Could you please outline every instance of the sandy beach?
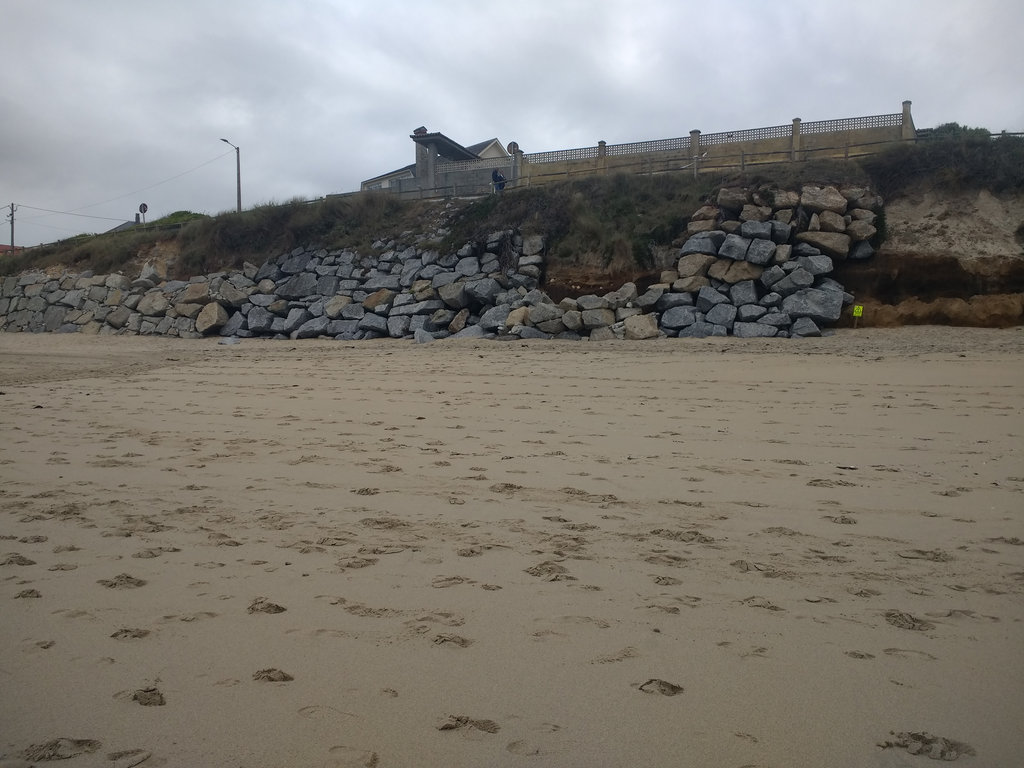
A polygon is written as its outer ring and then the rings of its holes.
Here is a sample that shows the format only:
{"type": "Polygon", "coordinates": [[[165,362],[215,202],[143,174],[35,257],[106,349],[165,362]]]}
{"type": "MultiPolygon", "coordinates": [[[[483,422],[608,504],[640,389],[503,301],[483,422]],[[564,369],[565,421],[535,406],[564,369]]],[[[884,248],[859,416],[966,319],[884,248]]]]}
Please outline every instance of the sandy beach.
{"type": "Polygon", "coordinates": [[[1024,331],[924,327],[841,331],[831,338],[794,340],[671,339],[649,342],[297,342],[0,334],[0,767],[58,764],[70,768],[186,767],[635,766],[756,768],[928,766],[935,757],[979,768],[1021,765],[1024,743],[1024,331]]]}

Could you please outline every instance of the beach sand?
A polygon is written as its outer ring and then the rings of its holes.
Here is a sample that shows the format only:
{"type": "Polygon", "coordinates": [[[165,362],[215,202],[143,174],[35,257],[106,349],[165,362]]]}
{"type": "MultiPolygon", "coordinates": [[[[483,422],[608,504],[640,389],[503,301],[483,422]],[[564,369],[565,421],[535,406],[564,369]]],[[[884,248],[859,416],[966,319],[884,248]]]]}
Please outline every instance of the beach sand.
{"type": "Polygon", "coordinates": [[[241,341],[0,334],[0,765],[140,766],[559,766],[893,767],[930,765],[929,753],[971,767],[1024,764],[1024,331],[929,327],[855,331],[800,341],[719,339],[605,343],[241,341]]]}

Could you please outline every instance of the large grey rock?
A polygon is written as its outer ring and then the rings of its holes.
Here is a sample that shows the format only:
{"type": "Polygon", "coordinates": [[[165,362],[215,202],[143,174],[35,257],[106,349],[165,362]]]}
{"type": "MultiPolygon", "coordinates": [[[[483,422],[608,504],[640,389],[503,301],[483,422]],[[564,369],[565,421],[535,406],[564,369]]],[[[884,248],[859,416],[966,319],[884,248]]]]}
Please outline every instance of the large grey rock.
{"type": "Polygon", "coordinates": [[[244,332],[247,335],[251,335],[246,329],[246,317],[239,311],[235,311],[231,315],[226,323],[222,326],[219,332],[220,336],[234,336],[244,332]]]}
{"type": "Polygon", "coordinates": [[[427,301],[414,302],[392,307],[389,314],[392,316],[430,315],[446,306],[440,300],[425,300],[427,301]]]}
{"type": "Polygon", "coordinates": [[[217,291],[218,299],[223,305],[236,309],[241,307],[247,300],[254,287],[240,288],[230,282],[224,281],[217,291]]]}
{"type": "Polygon", "coordinates": [[[392,338],[402,338],[409,332],[411,321],[410,316],[392,316],[387,319],[387,327],[388,335],[392,338]]]}
{"type": "Polygon", "coordinates": [[[627,282],[616,290],[605,294],[604,298],[609,301],[609,307],[614,310],[624,307],[632,303],[637,298],[638,294],[636,285],[632,282],[627,282]]]}
{"type": "Polygon", "coordinates": [[[718,256],[718,249],[724,241],[726,237],[725,231],[715,230],[713,231],[699,233],[691,237],[685,242],[680,251],[680,256],[685,256],[692,253],[701,253],[714,256],[718,256]]]}
{"type": "Polygon", "coordinates": [[[809,244],[824,253],[834,258],[843,259],[847,257],[850,246],[850,237],[843,233],[806,231],[795,235],[798,241],[809,244]]]}
{"type": "Polygon", "coordinates": [[[686,295],[697,292],[702,288],[711,284],[708,277],[700,275],[694,275],[688,277],[677,279],[672,283],[671,288],[674,295],[686,295]]]}
{"type": "Polygon", "coordinates": [[[658,312],[663,312],[674,307],[683,306],[694,306],[694,297],[689,293],[676,293],[666,293],[661,296],[655,304],[655,310],[658,312]]]}
{"type": "Polygon", "coordinates": [[[578,310],[566,310],[561,319],[566,328],[571,331],[578,331],[583,329],[582,313],[578,310]]]}
{"type": "Polygon", "coordinates": [[[806,289],[813,285],[815,277],[806,270],[799,267],[792,271],[782,279],[772,285],[772,290],[784,296],[788,296],[802,289],[806,289]]]}
{"type": "Polygon", "coordinates": [[[207,334],[219,330],[227,321],[228,316],[227,310],[214,300],[202,308],[204,309],[196,316],[196,333],[207,334]]]}
{"type": "Polygon", "coordinates": [[[480,260],[474,256],[469,256],[459,260],[455,267],[454,271],[460,276],[469,277],[480,273],[480,260]]]}
{"type": "Polygon", "coordinates": [[[788,243],[791,236],[793,227],[788,223],[773,219],[770,223],[771,229],[771,239],[777,244],[784,244],[788,243]]]}
{"type": "Polygon", "coordinates": [[[338,292],[340,280],[338,276],[327,274],[319,277],[316,283],[316,286],[313,292],[318,295],[328,297],[335,296],[338,292]]]}
{"type": "Polygon", "coordinates": [[[192,283],[187,286],[179,293],[175,299],[175,303],[190,304],[206,304],[212,301],[209,283],[204,282],[202,283],[192,283]]]}
{"type": "Polygon", "coordinates": [[[528,307],[528,320],[530,324],[538,325],[547,321],[556,320],[560,320],[564,313],[562,309],[556,305],[548,303],[541,303],[528,307]]]}
{"type": "Polygon", "coordinates": [[[751,240],[742,236],[734,234],[731,234],[726,236],[718,252],[718,257],[723,258],[730,259],[734,261],[742,261],[747,259],[747,251],[751,244],[751,240]]]}
{"type": "Polygon", "coordinates": [[[275,315],[271,312],[263,307],[253,305],[246,316],[246,321],[248,329],[255,333],[265,333],[270,332],[275,315]]]}
{"type": "Polygon", "coordinates": [[[624,320],[624,338],[631,340],[641,340],[660,337],[661,333],[658,324],[658,318],[652,314],[641,314],[628,317],[624,320]]]}
{"type": "Polygon", "coordinates": [[[875,251],[868,241],[861,241],[853,244],[853,245],[848,255],[848,260],[855,260],[857,261],[869,259],[874,255],[875,251]]]}
{"type": "Polygon", "coordinates": [[[470,306],[470,298],[466,291],[466,284],[461,282],[453,283],[437,287],[437,293],[441,302],[455,310],[459,310],[470,306]]]}
{"type": "Polygon", "coordinates": [[[727,336],[729,331],[723,326],[700,321],[681,330],[678,334],[680,338],[703,338],[713,336],[727,336]]]}
{"type": "Polygon", "coordinates": [[[710,265],[714,263],[717,259],[716,255],[700,252],[698,253],[690,253],[681,257],[678,261],[676,268],[678,279],[683,279],[689,277],[706,275],[710,265]]]}
{"type": "Polygon", "coordinates": [[[384,288],[397,292],[402,288],[399,275],[384,274],[386,275],[379,275],[368,278],[362,285],[363,291],[372,292],[384,288]]]}
{"type": "Polygon", "coordinates": [[[581,314],[582,323],[585,328],[592,330],[596,328],[606,327],[610,326],[616,322],[615,313],[609,308],[604,308],[584,309],[581,314]]]}
{"type": "Polygon", "coordinates": [[[289,310],[287,316],[280,324],[281,332],[289,334],[296,330],[303,324],[313,317],[305,308],[300,307],[296,307],[289,310]]]}
{"type": "Polygon", "coordinates": [[[545,245],[545,239],[543,235],[531,235],[523,238],[522,252],[524,256],[528,257],[538,255],[543,252],[545,245]]]}
{"type": "Polygon", "coordinates": [[[735,211],[741,210],[750,200],[749,192],[744,188],[721,188],[716,200],[719,207],[735,211]]]}
{"type": "Polygon", "coordinates": [[[285,280],[282,284],[277,287],[276,294],[280,297],[286,299],[297,299],[306,297],[316,293],[317,283],[317,276],[313,273],[305,272],[301,272],[285,280]]]}
{"type": "Polygon", "coordinates": [[[790,329],[791,336],[796,337],[816,337],[821,336],[821,331],[817,324],[809,317],[800,317],[795,319],[790,329]]]}
{"type": "Polygon", "coordinates": [[[843,304],[843,295],[835,291],[827,291],[811,288],[806,288],[784,298],[782,305],[782,310],[793,318],[808,317],[818,323],[831,323],[837,321],[841,315],[843,304]]]}
{"type": "Polygon", "coordinates": [[[667,329],[675,331],[693,324],[697,321],[697,310],[692,306],[677,306],[668,309],[661,313],[660,318],[660,325],[667,329]]]}
{"type": "Polygon", "coordinates": [[[711,287],[705,287],[700,289],[697,296],[696,303],[697,309],[705,313],[718,304],[729,302],[729,298],[711,287]]]}
{"type": "Polygon", "coordinates": [[[772,239],[773,224],[769,221],[759,221],[747,220],[742,222],[740,229],[740,235],[745,238],[750,239],[764,239],[768,240],[772,239]]]}
{"type": "Polygon", "coordinates": [[[156,291],[151,291],[143,296],[138,305],[137,310],[141,315],[155,317],[163,316],[170,307],[169,302],[162,292],[156,291]]]}
{"type": "Polygon", "coordinates": [[[729,288],[729,296],[732,303],[738,307],[744,304],[755,304],[758,299],[758,292],[755,282],[751,280],[747,280],[736,283],[729,288]]]}
{"type": "Polygon", "coordinates": [[[846,224],[843,216],[837,213],[830,211],[821,211],[818,216],[820,230],[824,232],[839,232],[841,233],[846,231],[846,224]]]}
{"type": "Polygon", "coordinates": [[[327,335],[332,321],[328,316],[324,315],[306,321],[291,333],[292,338],[298,339],[303,338],[312,338],[323,335],[327,335]]]}
{"type": "Polygon", "coordinates": [[[819,254],[814,256],[800,256],[795,260],[799,267],[805,270],[812,275],[816,276],[828,274],[833,271],[833,263],[831,258],[823,254],[819,254]]]}
{"type": "Polygon", "coordinates": [[[737,308],[733,305],[728,303],[721,303],[711,308],[706,314],[705,318],[706,322],[731,328],[735,320],[737,312],[737,308]]]}
{"type": "Polygon", "coordinates": [[[737,322],[755,322],[769,312],[768,309],[758,304],[744,304],[737,307],[737,314],[736,318],[737,322]]]}
{"type": "Polygon", "coordinates": [[[358,329],[361,331],[366,331],[381,335],[388,335],[388,328],[387,319],[383,316],[372,313],[367,313],[358,322],[358,329]]]}
{"type": "Polygon", "coordinates": [[[482,306],[494,303],[495,299],[503,290],[500,284],[492,278],[489,277],[465,283],[465,291],[472,305],[482,306]]]}
{"type": "Polygon", "coordinates": [[[488,332],[485,329],[479,325],[469,325],[451,336],[452,339],[465,339],[482,338],[486,337],[488,332]]]}
{"type": "Polygon", "coordinates": [[[821,186],[806,185],[802,188],[800,201],[802,206],[808,210],[816,212],[825,211],[830,211],[840,214],[846,213],[848,202],[835,186],[821,186]]]}
{"type": "Polygon", "coordinates": [[[503,328],[508,315],[511,310],[510,305],[499,305],[486,310],[481,316],[478,325],[486,332],[490,333],[497,332],[499,328],[503,328]]]}
{"type": "Polygon", "coordinates": [[[767,313],[757,321],[757,323],[770,326],[777,328],[788,328],[792,322],[792,318],[788,313],[775,311],[767,313]]]}
{"type": "Polygon", "coordinates": [[[581,296],[576,299],[577,305],[580,310],[610,309],[610,304],[606,298],[590,294],[581,296]]]}
{"type": "Polygon", "coordinates": [[[753,264],[760,265],[766,265],[771,261],[774,256],[776,249],[775,243],[768,239],[756,239],[751,242],[746,254],[746,261],[753,264]]]}
{"type": "Polygon", "coordinates": [[[68,312],[68,308],[63,306],[51,305],[46,308],[43,312],[43,327],[46,332],[54,332],[63,325],[66,316],[68,312]]]}
{"type": "Polygon", "coordinates": [[[774,337],[779,330],[775,327],[755,322],[735,322],[732,329],[734,337],[743,338],[768,337],[774,337]]]}
{"type": "Polygon", "coordinates": [[[868,240],[876,235],[877,230],[870,221],[856,220],[850,223],[846,228],[846,233],[851,239],[855,243],[868,240]]]}

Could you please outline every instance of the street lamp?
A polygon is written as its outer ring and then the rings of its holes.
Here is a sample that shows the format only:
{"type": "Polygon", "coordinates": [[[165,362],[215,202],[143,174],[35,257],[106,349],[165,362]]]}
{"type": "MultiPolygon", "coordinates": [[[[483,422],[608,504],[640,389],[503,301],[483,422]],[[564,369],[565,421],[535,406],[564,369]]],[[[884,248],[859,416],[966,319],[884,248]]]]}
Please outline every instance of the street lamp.
{"type": "Polygon", "coordinates": [[[225,143],[234,148],[236,153],[236,167],[237,189],[237,212],[241,213],[242,209],[241,196],[240,158],[240,148],[224,138],[219,139],[225,143]]]}

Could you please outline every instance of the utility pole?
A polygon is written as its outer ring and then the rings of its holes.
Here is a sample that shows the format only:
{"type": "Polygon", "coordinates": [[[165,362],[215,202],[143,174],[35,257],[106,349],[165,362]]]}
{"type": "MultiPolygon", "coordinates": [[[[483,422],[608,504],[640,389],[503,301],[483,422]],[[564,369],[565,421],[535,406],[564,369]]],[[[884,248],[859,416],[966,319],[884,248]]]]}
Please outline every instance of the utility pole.
{"type": "Polygon", "coordinates": [[[224,138],[219,139],[233,148],[234,148],[236,155],[236,178],[237,200],[237,212],[241,213],[242,209],[241,196],[240,158],[240,148],[224,138]]]}
{"type": "Polygon", "coordinates": [[[10,242],[11,250],[13,251],[15,246],[14,233],[15,218],[14,214],[17,209],[13,202],[9,205],[10,211],[9,215],[10,223],[10,242]]]}

